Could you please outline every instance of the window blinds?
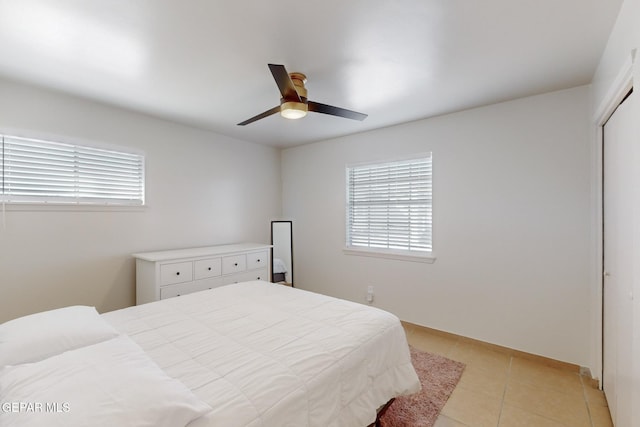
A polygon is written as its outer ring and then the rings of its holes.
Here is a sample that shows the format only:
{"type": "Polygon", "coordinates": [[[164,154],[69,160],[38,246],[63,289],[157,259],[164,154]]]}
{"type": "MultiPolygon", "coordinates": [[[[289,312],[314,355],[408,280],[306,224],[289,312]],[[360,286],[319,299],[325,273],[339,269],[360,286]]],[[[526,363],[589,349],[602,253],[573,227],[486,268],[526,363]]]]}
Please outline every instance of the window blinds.
{"type": "Polygon", "coordinates": [[[144,205],[144,157],[139,154],[10,136],[2,136],[2,145],[0,155],[0,195],[4,201],[13,202],[68,203],[131,205],[144,205]]]}
{"type": "Polygon", "coordinates": [[[432,252],[432,157],[430,153],[414,159],[349,167],[347,169],[347,246],[375,249],[432,252]]]}

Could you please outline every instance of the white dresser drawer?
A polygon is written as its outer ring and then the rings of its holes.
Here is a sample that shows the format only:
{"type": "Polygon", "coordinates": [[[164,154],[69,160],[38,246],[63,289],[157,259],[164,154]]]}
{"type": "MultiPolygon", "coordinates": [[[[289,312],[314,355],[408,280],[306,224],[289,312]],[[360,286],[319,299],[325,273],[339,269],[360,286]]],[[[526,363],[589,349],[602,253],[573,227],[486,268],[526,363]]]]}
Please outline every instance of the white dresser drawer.
{"type": "Polygon", "coordinates": [[[227,284],[234,283],[238,283],[248,281],[260,280],[269,281],[268,272],[268,268],[264,268],[262,269],[254,270],[236,274],[235,275],[226,277],[225,280],[227,284]]]}
{"type": "Polygon", "coordinates": [[[222,274],[231,274],[244,271],[246,270],[246,254],[241,255],[229,256],[222,258],[222,274]]]}
{"type": "Polygon", "coordinates": [[[193,281],[196,287],[195,291],[200,291],[212,289],[221,286],[227,283],[223,283],[223,276],[218,276],[210,278],[193,281]]]}
{"type": "Polygon", "coordinates": [[[259,252],[255,252],[246,254],[247,260],[247,269],[250,270],[266,267],[269,256],[267,251],[263,251],[259,252]]]}
{"type": "Polygon", "coordinates": [[[201,286],[199,286],[197,282],[189,282],[185,283],[164,286],[160,288],[160,300],[179,296],[184,295],[201,290],[201,286]]]}
{"type": "Polygon", "coordinates": [[[162,264],[160,267],[160,271],[161,281],[160,279],[161,286],[191,281],[193,278],[193,262],[182,262],[180,263],[162,264]]]}
{"type": "Polygon", "coordinates": [[[199,260],[194,262],[194,275],[196,280],[201,279],[212,277],[220,276],[222,271],[221,262],[221,258],[213,258],[211,259],[199,260]]]}

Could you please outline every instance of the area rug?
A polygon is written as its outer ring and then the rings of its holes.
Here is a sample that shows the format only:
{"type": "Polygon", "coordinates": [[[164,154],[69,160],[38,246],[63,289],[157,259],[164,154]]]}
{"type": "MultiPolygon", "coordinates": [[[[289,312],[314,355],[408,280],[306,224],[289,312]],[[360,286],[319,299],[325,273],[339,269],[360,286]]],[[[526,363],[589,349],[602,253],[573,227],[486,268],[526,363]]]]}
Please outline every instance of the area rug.
{"type": "Polygon", "coordinates": [[[459,362],[448,359],[442,356],[420,351],[410,347],[412,362],[422,385],[422,390],[414,395],[397,397],[380,418],[380,426],[385,427],[432,427],[435,423],[438,416],[458,382],[466,365],[459,362]]]}

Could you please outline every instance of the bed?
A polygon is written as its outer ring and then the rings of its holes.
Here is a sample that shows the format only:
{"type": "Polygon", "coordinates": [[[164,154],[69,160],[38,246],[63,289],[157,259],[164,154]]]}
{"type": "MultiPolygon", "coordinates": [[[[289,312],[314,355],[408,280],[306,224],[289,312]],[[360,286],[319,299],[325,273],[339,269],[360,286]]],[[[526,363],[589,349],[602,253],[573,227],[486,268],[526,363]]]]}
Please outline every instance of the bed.
{"type": "MultiPolygon", "coordinates": [[[[21,364],[0,359],[0,382],[0,402],[30,400],[46,405],[51,400],[60,405],[59,411],[0,411],[0,426],[27,425],[38,417],[48,425],[73,425],[73,416],[86,425],[129,425],[129,416],[138,417],[137,411],[149,410],[156,419],[148,424],[197,427],[369,426],[376,418],[376,411],[392,398],[419,391],[419,381],[411,363],[404,330],[396,316],[375,308],[262,281],[235,284],[99,315],[105,329],[97,343],[79,346],[59,354],[60,348],[43,360],[21,364]],[[147,369],[163,379],[158,385],[144,386],[143,392],[130,390],[146,380],[112,375],[128,370],[137,375],[147,369]],[[99,418],[121,410],[122,406],[131,407],[134,414],[100,424],[99,418]],[[94,388],[117,401],[88,410],[99,399],[89,394],[94,388]],[[88,365],[89,379],[80,385],[73,382],[77,365],[88,365]],[[40,381],[48,369],[53,371],[51,381],[25,387],[24,376],[40,381]],[[158,398],[146,396],[166,385],[169,391],[158,398]],[[114,359],[124,367],[105,368],[114,359]],[[69,383],[68,387],[55,391],[61,382],[69,383]],[[148,400],[140,403],[131,401],[141,396],[148,400]],[[107,389],[112,381],[118,392],[107,389]],[[161,424],[172,416],[171,424],[161,424]],[[131,398],[117,393],[131,393],[131,398]]],[[[4,345],[2,328],[0,324],[0,346],[4,345]]]]}

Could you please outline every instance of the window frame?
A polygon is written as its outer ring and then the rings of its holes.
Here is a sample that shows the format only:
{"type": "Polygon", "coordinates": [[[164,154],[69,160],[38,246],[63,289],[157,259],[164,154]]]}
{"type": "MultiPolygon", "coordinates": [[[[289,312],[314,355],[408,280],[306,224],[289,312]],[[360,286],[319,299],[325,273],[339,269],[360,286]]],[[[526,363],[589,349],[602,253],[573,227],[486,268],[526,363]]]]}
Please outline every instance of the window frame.
{"type": "MultiPolygon", "coordinates": [[[[141,150],[107,144],[74,140],[50,136],[28,135],[23,132],[13,132],[0,129],[0,202],[3,210],[14,211],[46,211],[50,210],[57,211],[77,210],[88,211],[138,211],[146,208],[146,156],[141,150]],[[129,200],[123,199],[92,197],[70,197],[44,196],[38,200],[38,196],[26,195],[19,195],[13,198],[10,193],[5,193],[4,185],[5,181],[5,138],[9,139],[30,141],[43,145],[52,144],[52,152],[56,146],[64,146],[69,150],[74,152],[81,151],[91,151],[99,153],[113,153],[120,155],[136,157],[135,162],[139,163],[136,170],[141,175],[136,189],[140,196],[129,200]]],[[[74,179],[79,177],[79,171],[74,171],[74,179]]]]}
{"type": "Polygon", "coordinates": [[[381,258],[397,260],[427,263],[434,263],[436,258],[433,246],[434,229],[433,222],[433,152],[423,152],[408,156],[372,161],[346,164],[345,169],[345,183],[344,187],[345,193],[345,223],[344,227],[345,233],[345,246],[343,249],[343,254],[350,255],[381,258]],[[350,177],[350,170],[354,168],[380,165],[381,166],[389,164],[405,162],[414,160],[418,161],[429,157],[431,172],[429,183],[431,187],[430,193],[431,211],[430,223],[431,243],[431,250],[418,250],[400,249],[374,248],[366,246],[350,246],[349,238],[350,234],[350,177]]]}

